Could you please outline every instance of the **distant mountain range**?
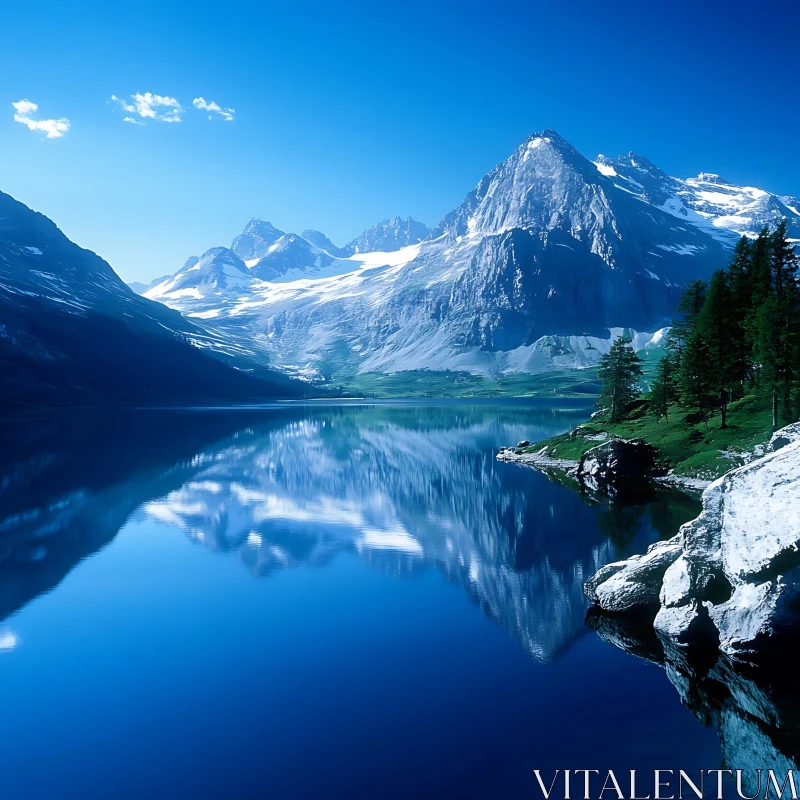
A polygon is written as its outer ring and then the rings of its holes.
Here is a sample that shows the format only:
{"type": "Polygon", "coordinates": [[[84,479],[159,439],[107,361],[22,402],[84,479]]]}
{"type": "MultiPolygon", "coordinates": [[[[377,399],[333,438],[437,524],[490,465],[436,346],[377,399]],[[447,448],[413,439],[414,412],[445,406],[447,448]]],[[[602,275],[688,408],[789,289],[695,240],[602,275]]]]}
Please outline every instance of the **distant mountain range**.
{"type": "Polygon", "coordinates": [[[305,391],[301,385],[265,367],[263,357],[257,363],[212,332],[175,311],[132,292],[100,257],[75,245],[47,218],[0,192],[0,374],[0,407],[22,404],[65,405],[190,403],[253,400],[296,396],[305,391]]]}
{"type": "Polygon", "coordinates": [[[685,180],[672,178],[640,155],[586,159],[552,129],[530,136],[507,160],[493,169],[433,231],[411,219],[385,220],[341,248],[317,230],[288,234],[261,220],[252,220],[229,248],[214,248],[144,291],[145,295],[200,321],[234,349],[304,378],[336,380],[362,372],[398,372],[408,370],[457,370],[489,375],[592,365],[620,330],[629,329],[643,347],[671,318],[682,287],[689,279],[704,278],[726,263],[737,239],[788,218],[792,235],[800,239],[800,199],[774,195],[757,188],[733,186],[717,175],[704,174],[685,180]]]}

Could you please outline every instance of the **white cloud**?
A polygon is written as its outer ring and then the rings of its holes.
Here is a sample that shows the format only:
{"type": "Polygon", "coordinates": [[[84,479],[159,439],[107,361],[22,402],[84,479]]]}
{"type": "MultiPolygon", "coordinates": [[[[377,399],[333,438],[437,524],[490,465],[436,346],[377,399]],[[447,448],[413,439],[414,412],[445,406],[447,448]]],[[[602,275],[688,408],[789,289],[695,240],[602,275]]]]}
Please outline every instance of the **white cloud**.
{"type": "Polygon", "coordinates": [[[235,112],[235,109],[222,107],[214,101],[207,101],[202,97],[198,97],[193,100],[193,105],[196,109],[211,112],[208,119],[212,119],[212,113],[218,114],[220,116],[226,121],[233,121],[235,112]]]}
{"type": "Polygon", "coordinates": [[[46,134],[46,138],[54,139],[63,137],[70,130],[70,124],[69,120],[65,118],[53,119],[33,119],[32,115],[38,111],[38,105],[26,99],[11,103],[15,110],[14,117],[15,121],[25,125],[32,131],[38,131],[46,134]]]}
{"type": "Polygon", "coordinates": [[[142,125],[147,123],[141,121],[150,119],[168,123],[176,123],[181,121],[181,115],[184,109],[176,98],[154,94],[150,92],[132,94],[130,102],[115,95],[111,95],[111,100],[116,103],[127,113],[137,115],[139,119],[132,116],[125,117],[123,121],[130,123],[142,125]]]}

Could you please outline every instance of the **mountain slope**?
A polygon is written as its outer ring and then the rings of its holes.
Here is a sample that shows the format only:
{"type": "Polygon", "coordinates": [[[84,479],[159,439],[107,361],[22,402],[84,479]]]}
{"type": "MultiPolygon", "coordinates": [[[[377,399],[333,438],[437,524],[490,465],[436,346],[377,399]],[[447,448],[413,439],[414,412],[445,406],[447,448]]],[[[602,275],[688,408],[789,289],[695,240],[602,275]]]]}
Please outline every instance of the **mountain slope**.
{"type": "Polygon", "coordinates": [[[257,262],[247,262],[255,279],[244,292],[217,291],[198,299],[174,294],[163,284],[146,293],[192,317],[206,317],[220,336],[289,371],[335,379],[361,372],[391,372],[422,369],[467,371],[482,374],[543,371],[561,363],[587,366],[596,363],[617,328],[652,333],[638,336],[643,344],[672,317],[682,286],[691,279],[707,277],[727,260],[738,235],[800,207],[794,200],[729,185],[707,175],[685,181],[672,178],[639,156],[588,160],[553,130],[531,135],[507,160],[490,171],[456,208],[425,238],[396,250],[399,220],[384,222],[347,246],[353,254],[345,258],[326,252],[329,261],[302,269],[257,270],[257,262]],[[364,253],[365,246],[386,249],[364,253]]]}
{"type": "Polygon", "coordinates": [[[267,398],[271,396],[294,396],[300,392],[286,378],[242,359],[227,343],[169,308],[134,294],[100,257],[73,244],[52,221],[0,192],[0,368],[4,377],[0,387],[0,405],[32,402],[45,404],[173,402],[267,398]]]}
{"type": "Polygon", "coordinates": [[[127,282],[128,287],[136,294],[141,295],[145,294],[148,290],[170,278],[172,275],[165,275],[158,277],[147,283],[136,281],[127,282]]]}

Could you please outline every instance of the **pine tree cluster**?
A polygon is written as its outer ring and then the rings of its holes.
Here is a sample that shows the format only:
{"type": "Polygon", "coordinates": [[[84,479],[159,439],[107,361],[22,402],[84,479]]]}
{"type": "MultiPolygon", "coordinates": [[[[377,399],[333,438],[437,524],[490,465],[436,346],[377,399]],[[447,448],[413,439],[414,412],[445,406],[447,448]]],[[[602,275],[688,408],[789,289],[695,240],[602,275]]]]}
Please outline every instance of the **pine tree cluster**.
{"type": "Polygon", "coordinates": [[[800,407],[800,282],[798,278],[798,257],[783,221],[772,234],[765,228],[753,242],[744,237],[738,243],[729,267],[716,272],[708,284],[696,280],[687,287],[678,306],[680,318],[674,322],[667,340],[667,354],[661,359],[650,393],[650,408],[657,418],[668,420],[669,406],[677,403],[688,413],[696,414],[707,426],[709,417],[719,411],[722,428],[726,427],[728,404],[750,392],[769,397],[772,407],[773,427],[798,419],[800,407]]]}

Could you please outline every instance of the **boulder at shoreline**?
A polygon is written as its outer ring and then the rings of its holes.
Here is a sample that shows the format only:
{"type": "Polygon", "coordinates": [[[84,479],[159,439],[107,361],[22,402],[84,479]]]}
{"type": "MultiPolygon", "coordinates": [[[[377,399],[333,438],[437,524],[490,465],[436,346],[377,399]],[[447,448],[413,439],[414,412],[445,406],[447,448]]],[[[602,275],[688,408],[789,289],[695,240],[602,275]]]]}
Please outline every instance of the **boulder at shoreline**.
{"type": "Polygon", "coordinates": [[[733,660],[756,661],[769,653],[791,645],[800,628],[800,425],[794,424],[774,433],[766,456],[731,471],[710,485],[703,494],[703,511],[697,519],[683,526],[678,534],[668,541],[654,544],[645,555],[607,565],[586,582],[586,594],[601,610],[616,613],[651,607],[658,608],[653,624],[656,634],[679,645],[712,643],[733,660]]]}

